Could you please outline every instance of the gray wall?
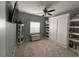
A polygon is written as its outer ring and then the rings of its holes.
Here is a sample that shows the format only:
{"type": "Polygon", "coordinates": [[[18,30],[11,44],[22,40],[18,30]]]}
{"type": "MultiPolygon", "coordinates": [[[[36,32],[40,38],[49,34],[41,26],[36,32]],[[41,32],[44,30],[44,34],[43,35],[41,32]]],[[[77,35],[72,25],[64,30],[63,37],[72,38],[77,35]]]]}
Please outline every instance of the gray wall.
{"type": "Polygon", "coordinates": [[[6,4],[6,54],[7,58],[9,56],[14,56],[14,51],[16,47],[16,24],[10,22],[8,21],[12,19],[11,16],[12,18],[12,13],[13,9],[12,5],[10,1],[7,1],[6,4]]]}
{"type": "Polygon", "coordinates": [[[41,27],[40,30],[41,37],[44,36],[44,24],[45,18],[43,17],[38,16],[29,14],[28,13],[20,12],[19,11],[19,15],[18,20],[20,20],[25,24],[24,28],[26,29],[24,31],[26,32],[24,34],[26,38],[29,38],[30,32],[30,21],[33,21],[40,22],[41,25],[39,26],[41,27]]]}
{"type": "Polygon", "coordinates": [[[16,45],[16,24],[13,24],[9,22],[6,22],[6,26],[7,24],[6,29],[6,54],[7,58],[9,56],[11,56],[9,57],[14,56],[16,45]]]}
{"type": "Polygon", "coordinates": [[[0,57],[4,57],[5,56],[5,52],[6,46],[5,47],[6,43],[5,45],[6,41],[6,26],[5,28],[6,24],[5,22],[6,18],[5,13],[6,15],[5,10],[5,2],[0,1],[0,57]],[[2,27],[1,25],[2,22],[2,27]]]}

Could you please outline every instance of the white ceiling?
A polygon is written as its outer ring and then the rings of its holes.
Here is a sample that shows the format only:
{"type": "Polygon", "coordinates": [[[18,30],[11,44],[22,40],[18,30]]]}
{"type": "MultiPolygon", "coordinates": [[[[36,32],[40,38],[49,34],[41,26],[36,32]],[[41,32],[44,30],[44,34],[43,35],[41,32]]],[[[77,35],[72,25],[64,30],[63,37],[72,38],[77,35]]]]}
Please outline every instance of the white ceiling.
{"type": "Polygon", "coordinates": [[[79,8],[79,1],[18,1],[18,9],[21,11],[28,13],[37,15],[41,15],[42,17],[43,13],[41,14],[39,13],[43,12],[43,10],[46,6],[49,10],[54,9],[57,11],[51,13],[54,15],[56,15],[73,9],[79,8]]]}

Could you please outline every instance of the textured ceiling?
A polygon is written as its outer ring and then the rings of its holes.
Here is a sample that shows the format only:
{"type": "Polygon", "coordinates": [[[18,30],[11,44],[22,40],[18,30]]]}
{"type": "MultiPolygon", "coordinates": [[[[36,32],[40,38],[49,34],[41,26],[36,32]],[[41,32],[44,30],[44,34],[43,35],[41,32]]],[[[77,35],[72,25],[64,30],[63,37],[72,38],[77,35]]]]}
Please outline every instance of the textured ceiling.
{"type": "MultiPolygon", "coordinates": [[[[49,10],[54,9],[57,11],[51,13],[54,15],[61,14],[61,13],[66,12],[73,9],[79,8],[79,1],[18,1],[18,8],[20,11],[32,14],[39,15],[43,15],[43,10],[46,6],[49,10]]],[[[14,3],[14,2],[13,1],[13,3],[14,3]]]]}
{"type": "Polygon", "coordinates": [[[43,15],[43,10],[45,7],[48,8],[52,5],[58,2],[53,1],[55,2],[51,1],[53,2],[49,1],[29,1],[31,2],[27,1],[25,2],[18,2],[18,7],[20,11],[26,12],[32,14],[39,15],[43,15]]]}

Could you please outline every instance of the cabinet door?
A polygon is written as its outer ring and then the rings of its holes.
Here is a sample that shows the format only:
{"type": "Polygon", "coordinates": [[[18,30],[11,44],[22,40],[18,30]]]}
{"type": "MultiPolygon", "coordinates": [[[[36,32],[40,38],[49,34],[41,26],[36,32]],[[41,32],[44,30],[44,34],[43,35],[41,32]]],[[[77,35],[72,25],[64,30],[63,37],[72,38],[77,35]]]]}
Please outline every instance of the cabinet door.
{"type": "Polygon", "coordinates": [[[56,41],[57,31],[57,20],[54,18],[50,18],[49,21],[49,39],[55,41],[56,41]]]}
{"type": "Polygon", "coordinates": [[[68,22],[69,14],[64,14],[66,15],[62,15],[57,17],[58,23],[58,27],[57,36],[57,40],[62,46],[66,47],[67,45],[67,40],[68,36],[67,38],[68,32],[68,22]]]}
{"type": "Polygon", "coordinates": [[[7,23],[6,30],[6,56],[8,57],[10,57],[8,56],[13,57],[15,53],[16,43],[16,24],[14,24],[7,22],[6,25],[7,23]]]}

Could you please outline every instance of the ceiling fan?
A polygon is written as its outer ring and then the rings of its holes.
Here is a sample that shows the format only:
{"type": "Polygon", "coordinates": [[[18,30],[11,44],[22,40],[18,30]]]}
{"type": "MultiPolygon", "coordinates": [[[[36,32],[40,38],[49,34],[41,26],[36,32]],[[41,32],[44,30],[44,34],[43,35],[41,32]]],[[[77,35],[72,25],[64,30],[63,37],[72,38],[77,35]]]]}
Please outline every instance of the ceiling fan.
{"type": "Polygon", "coordinates": [[[54,12],[55,10],[56,9],[49,10],[46,8],[44,8],[43,13],[44,11],[44,15],[42,16],[51,15],[53,15],[49,12],[54,12]]]}

